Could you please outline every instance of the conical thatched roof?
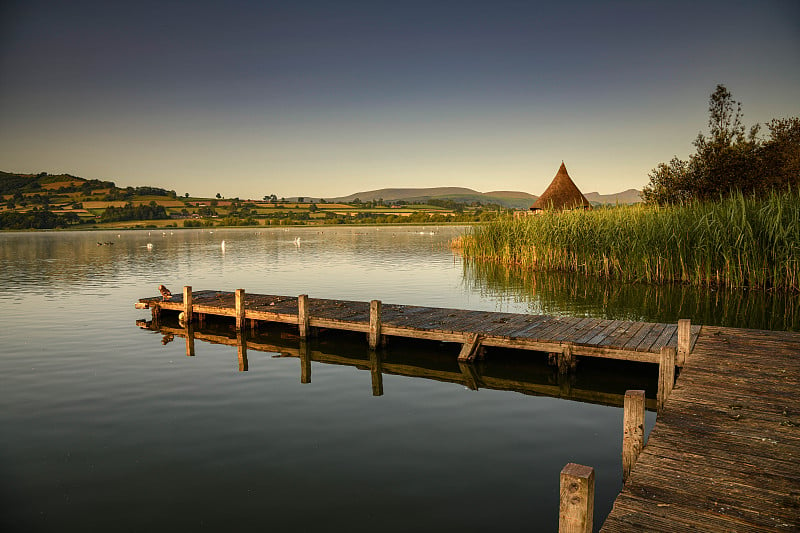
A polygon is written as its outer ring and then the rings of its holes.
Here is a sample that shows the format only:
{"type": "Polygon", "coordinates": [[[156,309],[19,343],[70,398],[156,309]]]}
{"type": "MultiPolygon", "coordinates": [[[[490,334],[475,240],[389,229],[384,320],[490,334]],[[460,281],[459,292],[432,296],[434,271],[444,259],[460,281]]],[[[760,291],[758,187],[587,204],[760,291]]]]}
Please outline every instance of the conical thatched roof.
{"type": "Polygon", "coordinates": [[[591,209],[591,204],[580,191],[569,176],[563,161],[560,168],[549,186],[530,208],[531,210],[546,209],[562,210],[580,208],[587,209],[591,209]]]}

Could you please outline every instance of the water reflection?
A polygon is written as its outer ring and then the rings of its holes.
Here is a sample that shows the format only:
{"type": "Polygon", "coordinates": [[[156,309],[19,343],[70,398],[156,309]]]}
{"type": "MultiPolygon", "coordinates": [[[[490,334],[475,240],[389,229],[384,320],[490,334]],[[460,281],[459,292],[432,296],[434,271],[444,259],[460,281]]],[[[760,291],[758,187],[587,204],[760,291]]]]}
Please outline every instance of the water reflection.
{"type": "Polygon", "coordinates": [[[226,321],[211,321],[203,327],[187,326],[164,319],[159,322],[143,320],[136,321],[139,327],[157,332],[164,338],[184,338],[186,345],[186,356],[195,356],[195,341],[226,345],[237,349],[238,371],[249,371],[248,350],[271,353],[275,358],[298,358],[300,384],[312,383],[312,363],[353,367],[370,373],[372,396],[384,395],[383,375],[395,375],[458,384],[475,391],[486,389],[515,392],[528,395],[553,397],[601,405],[622,407],[626,389],[646,389],[648,410],[656,410],[657,369],[652,365],[588,358],[582,359],[577,372],[568,375],[560,374],[545,353],[489,348],[486,357],[474,363],[457,361],[459,346],[454,343],[443,343],[392,337],[387,348],[370,352],[362,334],[325,330],[310,341],[303,341],[290,325],[262,324],[257,331],[236,332],[233,324],[226,321]]]}
{"type": "Polygon", "coordinates": [[[679,284],[657,285],[638,283],[623,283],[586,277],[574,274],[533,272],[519,267],[508,267],[493,263],[464,260],[464,284],[485,297],[495,297],[528,304],[531,313],[555,315],[584,316],[600,318],[667,323],[674,323],[681,318],[690,318],[693,323],[745,328],[800,331],[800,294],[688,286],[679,284]]]}

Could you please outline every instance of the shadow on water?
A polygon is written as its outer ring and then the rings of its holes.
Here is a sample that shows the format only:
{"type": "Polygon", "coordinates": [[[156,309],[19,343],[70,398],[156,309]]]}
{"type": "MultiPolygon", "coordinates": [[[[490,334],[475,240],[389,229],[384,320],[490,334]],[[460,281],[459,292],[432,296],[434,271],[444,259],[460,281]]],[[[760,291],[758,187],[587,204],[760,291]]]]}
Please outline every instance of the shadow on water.
{"type": "Polygon", "coordinates": [[[582,276],[577,274],[536,272],[518,267],[464,260],[463,283],[473,290],[485,295],[528,304],[531,313],[555,315],[585,316],[598,318],[667,323],[673,323],[682,318],[689,318],[696,324],[758,329],[800,331],[800,294],[792,293],[689,286],[680,284],[658,285],[638,283],[624,283],[582,276]]]}
{"type": "Polygon", "coordinates": [[[548,363],[548,353],[501,348],[484,348],[484,357],[472,363],[458,362],[460,344],[394,337],[381,349],[370,353],[363,333],[321,330],[307,342],[301,340],[294,326],[271,323],[259,325],[257,330],[249,330],[244,334],[236,332],[233,320],[216,319],[199,326],[186,327],[168,312],[158,323],[139,319],[137,326],[160,333],[162,345],[181,339],[186,345],[186,356],[194,356],[196,341],[229,346],[237,350],[239,371],[249,371],[248,351],[275,353],[273,357],[298,358],[298,376],[300,383],[311,383],[311,362],[329,365],[343,365],[371,373],[372,393],[376,397],[392,391],[384,391],[382,375],[386,374],[458,384],[475,391],[483,389],[514,392],[534,396],[542,396],[622,408],[625,392],[632,389],[646,390],[646,409],[654,411],[656,407],[658,369],[655,365],[595,358],[579,358],[578,371],[560,375],[556,366],[548,363]]]}

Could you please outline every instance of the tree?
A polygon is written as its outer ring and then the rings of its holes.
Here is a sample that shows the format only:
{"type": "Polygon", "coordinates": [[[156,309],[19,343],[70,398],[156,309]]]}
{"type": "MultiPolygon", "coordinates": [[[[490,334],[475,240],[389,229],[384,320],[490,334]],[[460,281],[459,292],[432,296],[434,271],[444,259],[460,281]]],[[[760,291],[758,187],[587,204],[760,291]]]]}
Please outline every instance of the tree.
{"type": "Polygon", "coordinates": [[[661,163],[649,173],[650,183],[642,190],[645,201],[649,203],[672,203],[695,199],[705,200],[718,198],[736,190],[747,193],[764,193],[772,188],[797,182],[800,165],[800,118],[774,120],[768,124],[770,138],[762,142],[758,136],[761,125],[757,124],[747,131],[742,121],[741,103],[734,100],[731,93],[722,85],[718,85],[709,98],[709,137],[700,132],[693,143],[697,151],[685,161],[675,157],[667,164],[661,163]]]}
{"type": "Polygon", "coordinates": [[[190,196],[188,192],[186,192],[184,196],[185,198],[189,198],[189,196],[190,196]]]}
{"type": "Polygon", "coordinates": [[[305,197],[298,197],[298,201],[299,203],[303,203],[305,199],[305,197]]]}
{"type": "Polygon", "coordinates": [[[216,197],[217,199],[221,199],[222,197],[220,193],[216,193],[216,197]]]}

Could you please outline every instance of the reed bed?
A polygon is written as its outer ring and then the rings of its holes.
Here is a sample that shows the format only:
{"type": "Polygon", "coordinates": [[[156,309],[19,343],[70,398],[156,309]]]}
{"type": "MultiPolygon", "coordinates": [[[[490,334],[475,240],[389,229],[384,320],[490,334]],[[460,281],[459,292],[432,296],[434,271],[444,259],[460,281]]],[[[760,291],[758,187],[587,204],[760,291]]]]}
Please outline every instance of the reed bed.
{"type": "Polygon", "coordinates": [[[797,191],[775,192],[760,198],[739,194],[714,202],[696,202],[667,207],[641,205],[597,209],[589,211],[545,212],[538,215],[519,218],[506,217],[474,228],[451,244],[468,259],[511,264],[537,271],[575,272],[604,278],[655,283],[678,282],[700,285],[800,290],[800,195],[797,191]]]}

